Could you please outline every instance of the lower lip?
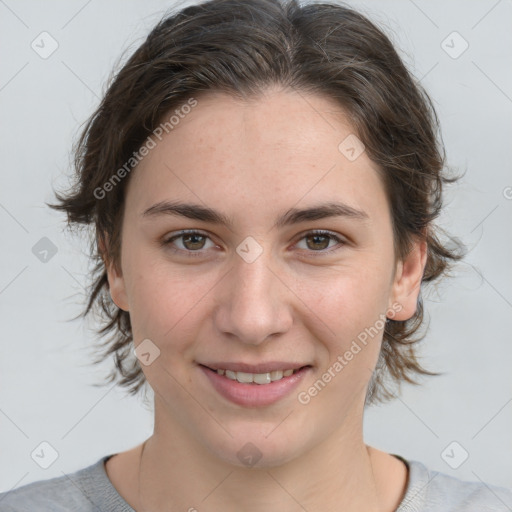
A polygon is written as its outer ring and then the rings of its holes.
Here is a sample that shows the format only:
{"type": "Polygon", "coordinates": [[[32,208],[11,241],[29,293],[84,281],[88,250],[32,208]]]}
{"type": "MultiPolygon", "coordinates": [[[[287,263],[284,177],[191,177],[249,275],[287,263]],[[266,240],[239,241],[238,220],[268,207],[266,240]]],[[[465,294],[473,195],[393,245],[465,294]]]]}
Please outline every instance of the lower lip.
{"type": "Polygon", "coordinates": [[[300,383],[311,369],[311,367],[305,367],[291,375],[270,383],[262,385],[251,383],[241,383],[235,380],[232,380],[200,364],[199,367],[209,380],[217,392],[225,398],[238,405],[249,407],[267,406],[276,402],[291,393],[300,383]]]}

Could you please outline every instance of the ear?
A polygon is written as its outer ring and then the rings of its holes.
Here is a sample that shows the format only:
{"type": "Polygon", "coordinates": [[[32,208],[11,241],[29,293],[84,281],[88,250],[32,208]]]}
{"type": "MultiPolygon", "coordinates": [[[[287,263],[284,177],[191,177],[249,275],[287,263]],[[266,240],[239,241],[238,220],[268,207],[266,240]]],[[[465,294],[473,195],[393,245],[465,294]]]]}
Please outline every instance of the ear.
{"type": "Polygon", "coordinates": [[[106,248],[108,244],[108,240],[106,235],[104,235],[105,239],[103,240],[100,236],[98,239],[98,244],[104,263],[107,274],[107,277],[109,285],[109,289],[112,300],[119,308],[125,311],[129,311],[129,308],[124,279],[121,269],[118,269],[114,262],[111,262],[108,256],[109,252],[106,248]]]}
{"type": "Polygon", "coordinates": [[[419,293],[427,258],[427,243],[425,239],[420,239],[413,242],[413,245],[409,253],[403,261],[398,261],[392,288],[392,292],[390,298],[391,303],[388,305],[389,309],[396,312],[392,319],[402,321],[410,319],[416,312],[419,293]],[[399,304],[402,308],[399,310],[392,304],[399,304]]]}

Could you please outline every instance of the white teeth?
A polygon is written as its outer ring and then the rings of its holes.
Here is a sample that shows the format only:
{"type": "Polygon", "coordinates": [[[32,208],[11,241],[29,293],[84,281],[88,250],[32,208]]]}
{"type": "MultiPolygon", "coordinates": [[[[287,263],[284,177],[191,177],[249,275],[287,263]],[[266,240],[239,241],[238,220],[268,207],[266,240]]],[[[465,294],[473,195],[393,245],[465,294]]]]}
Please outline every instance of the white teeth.
{"type": "Polygon", "coordinates": [[[252,378],[254,383],[259,384],[261,385],[270,383],[272,381],[270,373],[266,373],[264,374],[255,374],[252,378]]]}
{"type": "Polygon", "coordinates": [[[225,372],[225,376],[233,380],[236,380],[236,372],[234,372],[230,370],[226,370],[225,372]]]}
{"type": "Polygon", "coordinates": [[[241,383],[254,383],[262,385],[282,379],[284,377],[288,377],[300,369],[290,369],[282,371],[278,370],[266,373],[258,374],[243,372],[236,372],[229,370],[217,369],[216,371],[219,375],[223,375],[231,380],[236,380],[241,383]]]}
{"type": "Polygon", "coordinates": [[[283,377],[283,372],[279,370],[275,371],[270,372],[271,379],[272,381],[279,380],[283,377]]]}
{"type": "Polygon", "coordinates": [[[253,381],[253,377],[254,375],[250,373],[240,372],[236,372],[236,380],[238,380],[238,382],[245,383],[252,383],[253,381]]]}

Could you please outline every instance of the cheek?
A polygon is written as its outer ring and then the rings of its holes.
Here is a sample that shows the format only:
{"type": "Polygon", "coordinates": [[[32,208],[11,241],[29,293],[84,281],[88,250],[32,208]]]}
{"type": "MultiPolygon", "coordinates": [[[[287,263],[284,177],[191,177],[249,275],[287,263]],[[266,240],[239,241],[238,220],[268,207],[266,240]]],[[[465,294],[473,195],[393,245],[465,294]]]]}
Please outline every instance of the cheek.
{"type": "Polygon", "coordinates": [[[355,380],[369,380],[372,371],[363,372],[361,368],[373,368],[378,356],[383,332],[390,288],[390,271],[368,261],[360,266],[366,270],[362,272],[353,267],[337,273],[332,273],[322,281],[308,287],[304,284],[303,292],[306,298],[305,302],[320,320],[316,336],[324,345],[329,354],[323,364],[328,368],[341,356],[344,360],[343,375],[350,375],[352,380],[356,374],[360,376],[355,380]]]}
{"type": "Polygon", "coordinates": [[[126,271],[125,278],[130,305],[130,314],[134,336],[136,342],[145,338],[154,339],[159,346],[166,346],[171,341],[173,350],[180,350],[180,340],[187,340],[186,332],[198,325],[198,319],[207,301],[209,291],[213,289],[217,280],[217,275],[203,271],[199,273],[188,269],[186,273],[176,265],[172,265],[162,257],[156,258],[141,250],[132,252],[125,260],[126,271]]]}
{"type": "Polygon", "coordinates": [[[316,291],[308,295],[307,305],[321,318],[322,322],[315,322],[320,327],[312,333],[324,350],[317,349],[317,354],[322,354],[316,379],[302,389],[299,398],[301,404],[311,404],[315,411],[309,410],[308,414],[322,418],[324,428],[328,430],[339,424],[340,418],[344,418],[353,407],[362,403],[379,355],[384,327],[387,303],[386,286],[390,285],[383,272],[359,273],[354,270],[337,277],[331,276],[322,288],[323,292],[316,291]]]}
{"type": "Polygon", "coordinates": [[[391,272],[389,268],[382,268],[367,259],[359,261],[357,269],[355,264],[336,272],[329,272],[324,277],[304,282],[301,289],[313,311],[333,330],[346,333],[356,332],[358,328],[368,327],[368,322],[374,323],[379,314],[385,312],[391,288],[390,284],[391,272]]]}
{"type": "Polygon", "coordinates": [[[169,406],[181,403],[188,398],[183,386],[192,386],[190,370],[187,362],[193,361],[196,354],[194,340],[200,338],[199,333],[206,311],[208,292],[214,285],[214,280],[207,277],[191,279],[190,275],[184,276],[183,272],[173,271],[169,264],[161,264],[149,265],[141,259],[134,268],[141,269],[129,275],[130,315],[135,346],[148,338],[158,347],[159,353],[154,362],[146,366],[140,365],[150,386],[161,396],[165,398],[169,406]]]}

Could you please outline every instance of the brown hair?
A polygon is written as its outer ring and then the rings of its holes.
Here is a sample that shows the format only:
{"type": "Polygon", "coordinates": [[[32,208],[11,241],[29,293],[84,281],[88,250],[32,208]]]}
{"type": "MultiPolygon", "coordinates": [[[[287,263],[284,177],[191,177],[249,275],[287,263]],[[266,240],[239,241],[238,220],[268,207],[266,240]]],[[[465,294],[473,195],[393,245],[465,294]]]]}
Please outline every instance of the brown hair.
{"type": "MultiPolygon", "coordinates": [[[[106,381],[116,380],[135,394],[145,382],[145,377],[133,352],[130,314],[118,308],[111,300],[103,256],[118,266],[120,259],[120,236],[124,204],[124,192],[129,176],[116,181],[106,194],[98,192],[147,140],[162,121],[177,107],[207,91],[222,91],[241,99],[254,98],[271,84],[326,96],[337,101],[349,118],[369,157],[378,165],[391,207],[396,257],[402,259],[407,255],[412,239],[426,239],[428,246],[427,261],[422,283],[434,281],[449,270],[451,263],[463,256],[463,245],[456,239],[448,237],[448,244],[440,242],[439,229],[432,224],[442,208],[442,185],[458,178],[445,176],[445,150],[438,137],[439,123],[432,101],[418,82],[412,78],[387,36],[363,15],[341,4],[321,3],[300,5],[296,0],[210,0],[164,17],[152,30],[143,43],[112,78],[100,105],[87,122],[74,148],[76,181],[66,194],[55,193],[59,204],[49,206],[66,212],[69,226],[84,225],[93,229],[91,252],[95,265],[84,315],[97,311],[102,322],[98,330],[101,354],[95,364],[112,354],[116,363],[106,381]],[[101,246],[107,239],[106,253],[102,256],[101,246]]],[[[414,376],[438,374],[422,368],[416,356],[416,343],[425,337],[419,331],[424,322],[421,292],[415,315],[407,321],[389,320],[386,324],[379,362],[371,380],[366,403],[389,400],[394,395],[387,383],[389,376],[395,385],[404,380],[416,384],[414,376]]]]}

